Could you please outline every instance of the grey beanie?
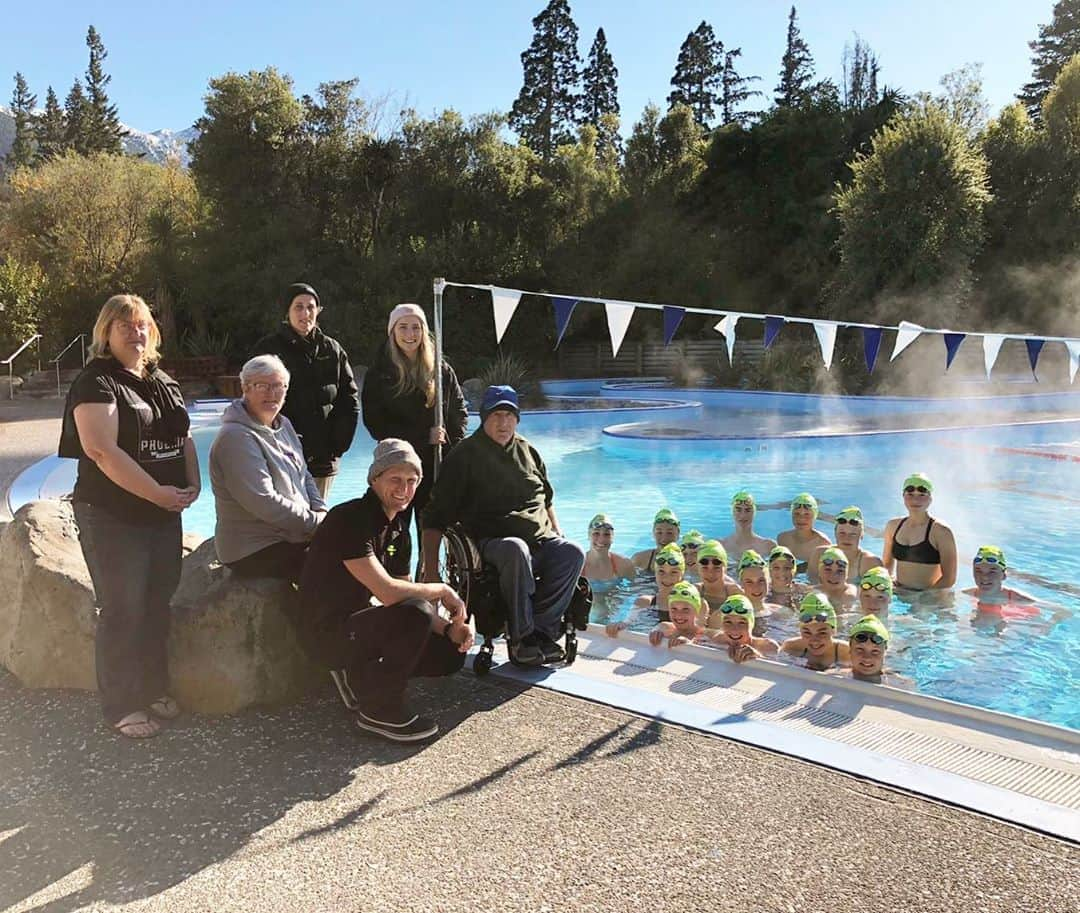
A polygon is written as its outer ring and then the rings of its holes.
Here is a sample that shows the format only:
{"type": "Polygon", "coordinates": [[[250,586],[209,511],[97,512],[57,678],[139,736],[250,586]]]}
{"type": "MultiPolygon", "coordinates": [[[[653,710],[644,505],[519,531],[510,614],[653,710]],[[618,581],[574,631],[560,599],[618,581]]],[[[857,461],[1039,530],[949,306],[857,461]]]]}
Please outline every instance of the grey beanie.
{"type": "Polygon", "coordinates": [[[423,477],[422,463],[413,446],[407,441],[400,439],[388,438],[378,442],[374,448],[373,461],[369,469],[368,476],[369,484],[377,477],[390,468],[397,465],[406,464],[415,469],[419,476],[423,477]]]}

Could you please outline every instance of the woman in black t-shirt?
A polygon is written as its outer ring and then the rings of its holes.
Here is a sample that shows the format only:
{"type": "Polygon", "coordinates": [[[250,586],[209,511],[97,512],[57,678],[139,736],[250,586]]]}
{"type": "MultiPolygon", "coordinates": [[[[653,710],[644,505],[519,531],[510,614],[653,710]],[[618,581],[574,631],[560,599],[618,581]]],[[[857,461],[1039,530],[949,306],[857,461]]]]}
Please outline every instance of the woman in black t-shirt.
{"type": "Polygon", "coordinates": [[[105,720],[128,738],[149,738],[160,732],[160,720],[175,718],[181,710],[168,692],[167,649],[170,601],[179,581],[181,564],[181,512],[194,502],[200,491],[199,468],[182,395],[177,382],[156,367],[161,335],[146,303],[135,295],[114,295],[104,305],[94,327],[90,361],[75,380],[66,403],[59,455],[78,459],[78,474],[73,497],[80,542],[92,579],[100,611],[96,630],[96,669],[105,720]]]}

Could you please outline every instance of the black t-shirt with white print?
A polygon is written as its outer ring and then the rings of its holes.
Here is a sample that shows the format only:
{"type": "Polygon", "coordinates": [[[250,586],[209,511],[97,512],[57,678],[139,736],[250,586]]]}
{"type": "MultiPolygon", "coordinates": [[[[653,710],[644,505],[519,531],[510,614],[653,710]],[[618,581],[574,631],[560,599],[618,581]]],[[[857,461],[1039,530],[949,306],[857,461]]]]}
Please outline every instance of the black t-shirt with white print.
{"type": "Polygon", "coordinates": [[[92,359],[74,381],[67,397],[59,456],[78,459],[78,475],[74,491],[74,500],[100,506],[122,520],[140,525],[165,522],[176,515],[114,484],[83,451],[73,417],[74,408],[84,403],[117,404],[118,446],[158,483],[182,488],[188,485],[184,450],[190,427],[190,421],[178,383],[162,370],[150,366],[142,378],[123,368],[114,358],[92,359]]]}

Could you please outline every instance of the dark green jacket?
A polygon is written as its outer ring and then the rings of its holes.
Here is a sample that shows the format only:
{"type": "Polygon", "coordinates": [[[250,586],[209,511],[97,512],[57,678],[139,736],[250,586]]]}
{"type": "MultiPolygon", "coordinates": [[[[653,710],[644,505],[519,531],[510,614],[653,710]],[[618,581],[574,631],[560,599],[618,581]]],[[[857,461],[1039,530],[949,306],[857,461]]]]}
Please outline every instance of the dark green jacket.
{"type": "Polygon", "coordinates": [[[516,435],[505,448],[493,441],[481,427],[451,450],[442,466],[430,500],[423,514],[423,527],[442,530],[458,521],[472,538],[517,537],[532,545],[555,536],[547,510],[552,503],[553,493],[544,464],[538,452],[525,438],[516,435]]]}

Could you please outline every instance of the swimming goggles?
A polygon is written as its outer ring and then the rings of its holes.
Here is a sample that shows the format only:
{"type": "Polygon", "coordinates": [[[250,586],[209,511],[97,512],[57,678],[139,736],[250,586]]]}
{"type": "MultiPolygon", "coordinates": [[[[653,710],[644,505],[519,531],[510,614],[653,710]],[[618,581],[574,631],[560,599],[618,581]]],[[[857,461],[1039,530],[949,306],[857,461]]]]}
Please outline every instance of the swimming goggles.
{"type": "Polygon", "coordinates": [[[872,589],[884,592],[890,588],[888,584],[881,582],[875,583],[863,581],[860,585],[862,589],[867,591],[872,589]]]}
{"type": "Polygon", "coordinates": [[[823,558],[820,563],[827,567],[831,567],[834,563],[844,568],[848,567],[848,562],[844,560],[836,558],[823,558]]]}
{"type": "Polygon", "coordinates": [[[680,546],[683,551],[692,550],[698,550],[700,547],[700,545],[696,543],[688,543],[680,546]]]}
{"type": "Polygon", "coordinates": [[[750,610],[747,606],[740,603],[741,604],[731,605],[725,604],[720,607],[720,612],[726,615],[734,613],[740,615],[746,615],[750,613],[750,610]]]}
{"type": "Polygon", "coordinates": [[[662,565],[668,565],[678,567],[683,566],[683,562],[674,557],[664,557],[658,556],[654,559],[657,566],[662,565]]]}
{"type": "Polygon", "coordinates": [[[829,622],[831,617],[829,614],[821,612],[822,613],[813,613],[808,612],[799,614],[800,622],[804,624],[815,622],[829,622]]]}
{"type": "Polygon", "coordinates": [[[718,558],[707,558],[699,558],[698,563],[703,566],[712,566],[723,567],[725,563],[718,558]]]}
{"type": "Polygon", "coordinates": [[[1005,564],[997,556],[989,555],[976,555],[973,560],[973,564],[988,563],[996,566],[1005,564]]]}
{"type": "Polygon", "coordinates": [[[882,645],[886,643],[886,639],[880,635],[872,632],[863,631],[855,634],[852,639],[858,643],[864,643],[869,641],[878,646],[882,645]]]}
{"type": "Polygon", "coordinates": [[[837,525],[846,525],[848,524],[857,526],[861,526],[861,521],[856,518],[849,518],[839,517],[835,520],[837,525]]]}
{"type": "Polygon", "coordinates": [[[595,522],[590,525],[590,530],[603,530],[614,531],[614,526],[608,523],[600,522],[595,522]]]}
{"type": "Polygon", "coordinates": [[[917,492],[921,494],[929,494],[931,490],[924,486],[917,486],[909,485],[904,488],[904,493],[911,494],[917,492]]]}

